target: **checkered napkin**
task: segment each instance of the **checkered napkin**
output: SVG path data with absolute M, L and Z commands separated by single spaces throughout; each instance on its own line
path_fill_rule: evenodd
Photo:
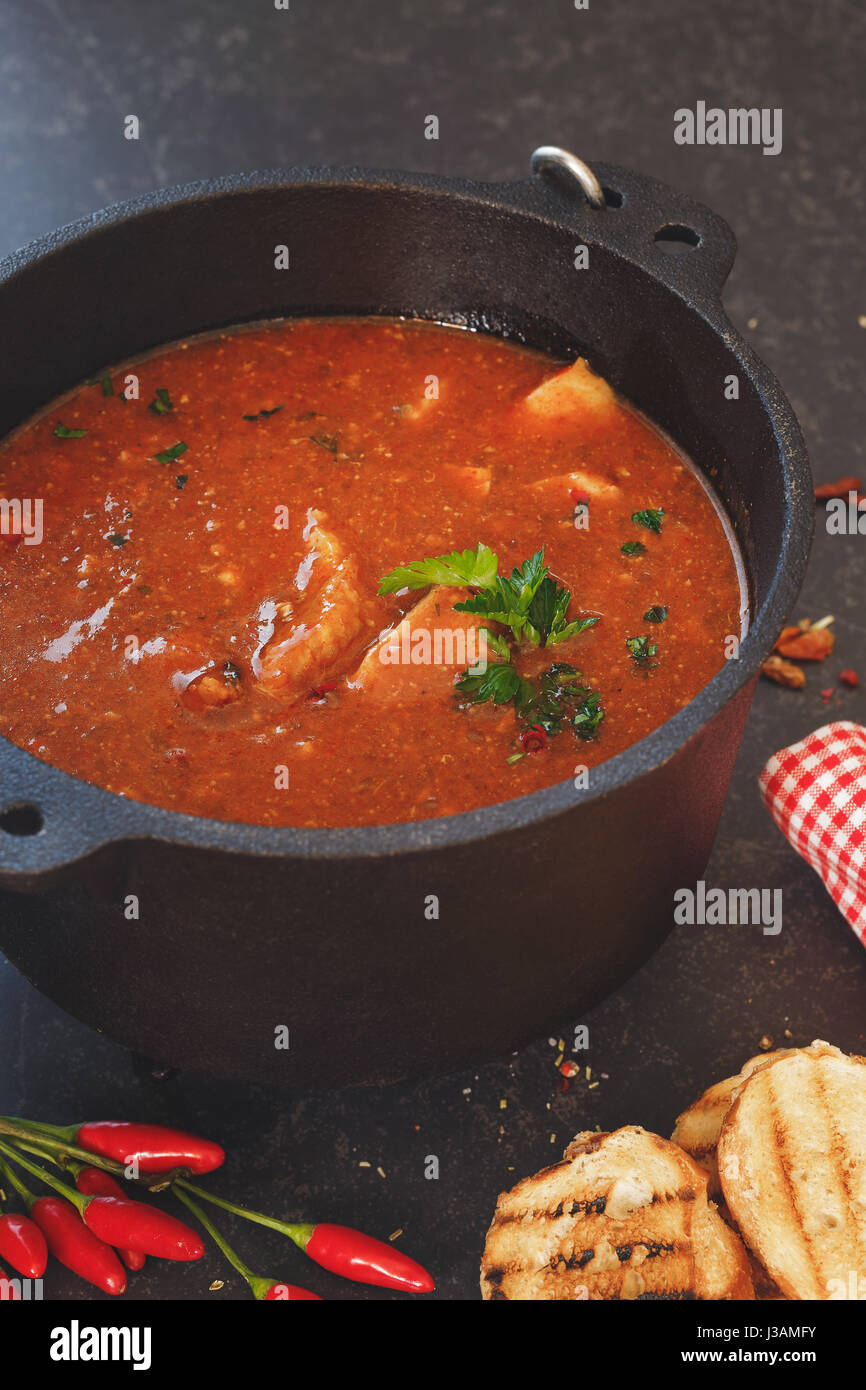
M 768 760 L 759 778 L 762 795 L 774 819 L 799 854 L 819 873 L 828 891 L 862 942 L 866 946 L 866 728 L 852 722 L 840 721 L 823 726 L 798 743 L 783 749 Z

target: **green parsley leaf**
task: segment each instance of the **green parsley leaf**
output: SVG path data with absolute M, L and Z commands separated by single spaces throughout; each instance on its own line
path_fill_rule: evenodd
M 648 636 L 625 638 L 625 644 L 635 662 L 640 666 L 647 669 L 651 666 L 657 666 L 657 662 L 652 660 L 658 653 L 658 645 L 651 643 Z
M 667 619 L 668 609 L 665 605 L 654 605 L 645 612 L 643 616 L 645 621 L 656 623 L 662 623 Z
M 662 528 L 662 522 L 665 512 L 663 508 L 655 509 L 650 508 L 638 511 L 632 514 L 631 519 L 633 522 L 646 528 L 656 533 L 660 533 Z
M 519 711 L 523 704 L 533 699 L 533 689 L 511 663 L 492 663 L 483 674 L 465 674 L 455 685 L 455 689 L 467 697 L 471 703 L 481 703 L 492 700 L 494 704 L 499 705 L 513 700 Z
M 53 431 L 54 436 L 64 439 L 81 438 L 88 433 L 87 429 L 71 429 L 58 422 Z
M 632 557 L 640 555 L 646 552 L 646 547 L 641 541 L 631 541 L 624 543 L 621 547 L 621 553 L 627 556 Z
M 498 562 L 497 555 L 485 545 L 480 542 L 474 550 L 457 551 L 398 567 L 381 579 L 377 594 L 383 595 L 407 588 L 413 590 L 427 587 L 433 584 L 470 587 L 487 587 L 495 581 Z
M 188 447 L 185 442 L 179 441 L 168 449 L 154 455 L 155 459 L 162 464 L 167 464 L 176 461 L 180 456 L 186 452 Z

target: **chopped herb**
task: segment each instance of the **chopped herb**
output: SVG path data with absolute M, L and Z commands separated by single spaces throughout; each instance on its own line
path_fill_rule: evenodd
M 599 621 L 598 615 L 566 622 L 566 614 L 571 598 L 571 592 L 558 584 L 550 577 L 544 562 L 544 547 L 518 568 L 514 568 L 510 577 L 496 576 L 482 591 L 465 601 L 454 605 L 456 610 L 480 615 L 511 628 L 515 638 L 524 637 L 537 647 L 569 640 Z
M 161 415 L 172 411 L 174 407 L 170 399 L 169 393 L 166 388 L 157 388 L 155 398 L 150 404 L 149 408 L 151 412 L 157 415 Z
M 87 429 L 71 429 L 59 422 L 54 429 L 53 433 L 56 437 L 65 439 L 78 438 L 82 438 L 88 433 Z
M 527 755 L 523 751 L 512 755 L 507 758 L 506 761 L 508 765 L 513 765 Z
M 473 704 L 492 700 L 495 705 L 513 701 L 518 717 L 526 719 L 549 736 L 554 736 L 569 726 L 577 737 L 586 740 L 594 737 L 604 716 L 600 693 L 578 683 L 581 674 L 567 663 L 555 663 L 535 682 L 527 680 L 509 662 L 490 666 L 483 675 L 466 675 L 455 684 L 455 689 Z
M 378 595 L 385 595 L 407 588 L 413 590 L 427 587 L 433 584 L 483 588 L 493 583 L 497 572 L 498 560 L 494 552 L 482 542 L 473 550 L 457 551 L 395 568 L 380 581 Z
M 188 480 L 188 475 L 176 475 L 176 488 L 181 491 L 185 486 Z
M 154 455 L 155 459 L 162 464 L 167 464 L 176 461 L 182 454 L 186 452 L 188 447 L 185 442 L 179 441 L 168 449 Z
M 247 421 L 256 421 L 260 419 L 267 419 L 284 409 L 284 405 L 279 405 L 272 409 L 262 409 L 254 414 L 245 414 L 242 418 Z
M 107 536 L 110 543 L 118 547 L 124 546 L 128 542 L 128 537 L 118 533 Z
M 631 541 L 624 543 L 621 547 L 621 553 L 627 556 L 632 557 L 646 553 L 646 546 L 641 541 Z
M 103 398 L 108 398 L 114 395 L 113 386 L 110 374 L 106 373 L 102 377 L 100 381 L 101 390 Z
M 648 636 L 625 638 L 625 644 L 632 657 L 638 665 L 646 669 L 659 664 L 652 659 L 658 654 L 658 644 L 651 643 Z
M 336 457 L 339 446 L 339 442 L 337 437 L 323 434 L 309 436 L 310 440 Z
M 660 533 L 662 528 L 662 522 L 665 512 L 663 508 L 655 509 L 650 508 L 638 511 L 632 514 L 631 519 L 633 522 L 646 528 L 656 533 Z
M 137 590 L 146 595 L 150 595 L 152 592 L 152 586 L 145 584 L 141 584 L 136 586 Z
M 645 621 L 656 623 L 661 623 L 666 620 L 668 612 L 668 607 L 661 605 L 654 605 L 645 612 L 643 616 Z
M 513 701 L 518 712 L 534 701 L 535 694 L 529 682 L 525 680 L 511 663 L 491 663 L 483 674 L 465 674 L 455 685 L 455 689 L 468 697 L 469 703 L 483 703 L 490 700 L 497 705 Z
M 321 412 L 318 412 L 314 410 L 308 410 L 296 416 L 295 418 L 298 422 L 314 418 L 322 418 Z

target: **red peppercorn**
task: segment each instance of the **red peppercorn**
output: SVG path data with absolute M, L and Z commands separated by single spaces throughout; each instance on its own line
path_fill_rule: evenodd
M 76 1178 L 76 1185 L 79 1192 L 89 1196 L 98 1195 L 125 1198 L 126 1194 L 120 1184 L 108 1172 L 92 1167 L 82 1168 Z M 139 1251 L 119 1248 L 118 1253 L 128 1269 L 134 1272 L 141 1271 L 146 1261 L 146 1256 Z
M 8 1213 L 0 1216 L 0 1254 L 18 1273 L 32 1279 L 42 1278 L 47 1265 L 48 1251 L 45 1238 L 39 1227 L 29 1217 L 15 1213 Z
M 307 1255 L 328 1270 L 353 1281 L 414 1292 L 430 1292 L 436 1287 L 433 1279 L 421 1265 L 391 1245 L 345 1226 L 320 1222 L 315 1226 L 304 1248 Z
M 43 1197 L 34 1202 L 30 1214 L 45 1236 L 50 1253 L 73 1272 L 108 1293 L 118 1295 L 125 1292 L 127 1284 L 125 1272 L 114 1251 L 87 1228 L 75 1208 L 60 1197 Z
M 123 1164 L 137 1164 L 140 1173 L 149 1174 L 165 1172 L 178 1167 L 186 1168 L 195 1175 L 203 1175 L 221 1166 L 225 1159 L 224 1150 L 217 1144 L 182 1131 L 158 1125 L 124 1122 L 105 1121 L 84 1123 L 77 1128 L 76 1143 L 91 1152 Z
M 536 724 L 532 726 L 521 735 L 520 742 L 525 753 L 533 753 L 541 751 L 545 748 L 547 740 L 547 735 L 542 726 Z
M 184 1261 L 200 1259 L 204 1253 L 204 1245 L 197 1233 L 176 1218 L 157 1208 L 121 1197 L 107 1196 L 95 1196 L 90 1199 L 84 1211 L 84 1221 L 88 1229 L 108 1244 L 169 1260 Z

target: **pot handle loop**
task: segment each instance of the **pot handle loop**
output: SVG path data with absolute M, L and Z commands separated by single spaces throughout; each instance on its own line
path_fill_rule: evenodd
M 572 153 L 560 147 L 552 145 L 544 145 L 536 148 L 530 158 L 530 166 L 532 173 L 544 176 L 547 171 L 562 171 L 578 184 L 583 192 L 590 207 L 602 211 L 606 206 L 605 194 L 602 187 L 592 170 L 587 164 Z

